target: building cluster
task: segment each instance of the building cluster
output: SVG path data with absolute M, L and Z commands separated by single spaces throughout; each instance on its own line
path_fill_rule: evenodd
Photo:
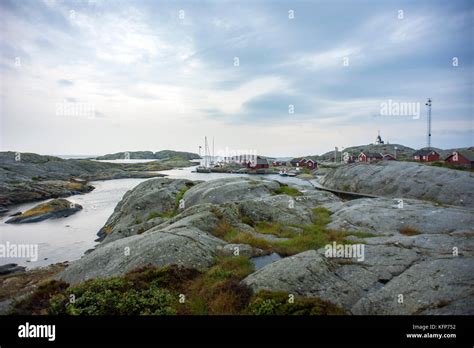
M 442 159 L 441 155 L 436 151 L 432 149 L 422 149 L 413 153 L 412 158 L 414 161 L 421 162 L 426 162 L 443 161 L 446 163 L 474 168 L 474 151 L 467 150 L 459 151 L 454 151 L 446 157 L 447 158 Z M 389 154 L 385 154 L 369 152 L 361 152 L 358 157 L 358 162 L 371 162 L 383 160 L 396 160 L 396 158 Z

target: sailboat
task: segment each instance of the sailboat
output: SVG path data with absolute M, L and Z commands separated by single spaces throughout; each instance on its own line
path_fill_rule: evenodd
M 207 140 L 207 136 L 205 136 L 205 140 L 204 159 L 204 166 L 202 166 L 202 165 L 196 168 L 196 172 L 201 173 L 211 173 L 211 169 L 209 163 L 210 156 L 208 143 Z

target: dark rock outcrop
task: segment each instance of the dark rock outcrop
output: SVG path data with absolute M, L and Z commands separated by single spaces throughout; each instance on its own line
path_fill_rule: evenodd
M 20 266 L 19 265 L 14 263 L 10 263 L 10 264 L 1 265 L 0 268 L 0 275 L 7 275 L 24 272 L 26 269 L 26 267 Z

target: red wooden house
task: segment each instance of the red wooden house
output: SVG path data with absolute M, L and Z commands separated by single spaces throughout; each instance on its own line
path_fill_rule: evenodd
M 365 152 L 361 152 L 358 157 L 358 161 L 361 162 L 370 162 L 383 160 L 383 156 L 381 153 Z
M 287 166 L 287 162 L 285 161 L 273 161 L 272 164 L 272 166 Z
M 295 167 L 304 167 L 306 163 L 307 160 L 304 158 L 295 158 L 290 161 L 290 164 Z
M 384 154 L 383 157 L 384 162 L 386 160 L 396 160 L 396 159 L 393 155 L 389 154 Z
M 316 162 L 311 159 L 310 159 L 306 161 L 305 166 L 310 169 L 316 169 L 317 167 L 317 162 Z
M 316 169 L 317 167 L 317 162 L 311 159 L 301 158 L 295 158 L 291 160 L 290 163 L 293 167 L 299 167 L 312 169 Z
M 417 151 L 413 154 L 413 158 L 415 161 L 424 162 L 439 161 L 440 157 L 439 153 L 431 149 L 422 149 Z
M 259 156 L 257 156 L 257 158 L 256 162 L 253 162 L 249 161 L 246 163 L 246 167 L 250 169 L 262 169 L 269 168 L 269 165 L 267 160 L 266 159 Z
M 445 159 L 445 162 L 474 168 L 474 151 L 455 151 Z

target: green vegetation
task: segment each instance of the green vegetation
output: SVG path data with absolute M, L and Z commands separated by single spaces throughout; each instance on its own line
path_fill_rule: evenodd
M 54 296 L 50 302 L 50 306 L 51 314 L 92 315 L 144 315 L 148 314 L 159 315 L 169 315 L 176 314 L 174 303 L 177 299 L 169 290 L 164 289 L 160 289 L 157 281 L 153 281 L 148 287 L 135 289 L 133 283 L 124 278 L 114 278 L 106 280 L 98 279 L 88 281 L 82 284 L 67 290 L 65 294 L 59 294 Z M 71 295 L 75 296 L 75 302 L 70 301 Z
M 162 212 L 157 212 L 159 211 L 149 213 L 147 217 L 146 218 L 147 221 L 158 217 L 168 219 L 166 218 L 171 218 L 177 215 L 177 211 L 173 209 L 171 210 L 170 210 Z
M 188 186 L 187 186 L 180 190 L 176 196 L 175 201 L 175 210 L 177 210 L 179 206 L 179 204 L 185 193 L 189 188 Z
M 272 245 L 264 239 L 258 238 L 246 232 L 238 231 L 226 222 L 222 220 L 218 224 L 214 230 L 213 235 L 230 243 L 243 244 L 248 244 L 254 247 L 266 250 L 272 250 Z
M 255 224 L 255 230 L 259 233 L 265 234 L 269 234 L 284 238 L 290 238 L 295 237 L 296 233 L 291 229 L 277 222 L 276 223 L 272 223 L 265 221 L 261 221 Z
M 288 186 L 289 185 L 284 184 L 280 184 L 280 187 L 276 189 L 273 191 L 273 195 L 285 194 L 294 197 L 303 195 L 303 193 L 296 189 Z
M 190 300 L 186 307 L 186 312 L 190 314 L 239 314 L 245 310 L 250 300 L 252 293 L 250 289 L 244 285 L 240 284 L 240 280 L 249 274 L 253 272 L 254 268 L 249 259 L 240 256 L 238 257 L 222 258 L 217 260 L 216 264 L 194 281 L 189 284 Z
M 251 217 L 247 216 L 241 216 L 241 221 L 246 224 L 253 227 L 255 226 L 255 222 Z
M 343 244 L 350 244 L 346 237 L 353 235 L 362 238 L 374 237 L 374 234 L 363 232 L 357 232 L 330 230 L 325 227 L 330 221 L 331 212 L 327 209 L 323 207 L 318 207 L 313 209 L 312 213 L 312 223 L 299 225 L 285 226 L 277 222 L 262 221 L 256 222 L 249 218 L 241 217 L 241 220 L 254 227 L 257 233 L 273 235 L 282 238 L 286 238 L 286 240 L 269 241 L 244 231 L 238 231 L 221 217 L 219 223 L 213 231 L 213 235 L 230 243 L 239 243 L 248 244 L 254 247 L 277 253 L 283 256 L 287 256 L 297 254 L 307 250 L 311 250 L 318 249 L 334 241 Z
M 255 270 L 249 259 L 240 256 L 216 259 L 215 265 L 205 271 L 175 266 L 160 267 L 148 266 L 131 271 L 124 276 L 107 279 L 92 279 L 73 286 L 57 280 L 50 280 L 40 285 L 37 290 L 14 305 L 13 314 L 92 315 L 163 315 L 248 314 L 257 315 L 274 314 L 278 315 L 293 314 L 327 315 L 328 314 L 344 314 L 341 308 L 317 298 L 295 298 L 291 302 L 287 293 L 266 291 L 253 294 L 250 288 L 241 283 L 242 279 Z
M 248 308 L 249 314 L 260 315 L 341 315 L 346 314 L 344 310 L 330 303 L 317 298 L 291 298 L 287 292 L 271 292 L 263 290 L 261 291 L 253 297 Z

